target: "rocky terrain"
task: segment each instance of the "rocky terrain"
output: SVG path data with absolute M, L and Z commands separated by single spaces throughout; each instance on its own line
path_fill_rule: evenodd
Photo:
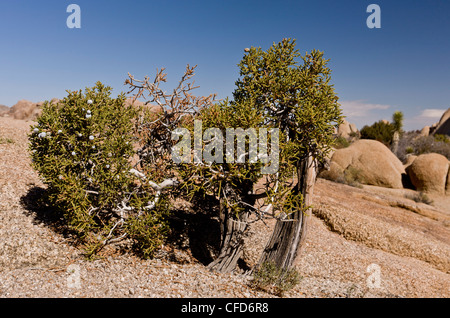
M 429 193 L 432 205 L 415 200 L 418 191 L 402 188 L 389 188 L 372 185 L 359 188 L 319 178 L 314 189 L 314 209 L 309 221 L 307 238 L 295 267 L 302 277 L 297 286 L 286 293 L 284 297 L 450 297 L 450 196 L 434 192 Z M 241 271 L 231 274 L 220 274 L 208 271 L 188 248 L 172 250 L 165 246 L 166 254 L 152 260 L 143 260 L 133 254 L 119 253 L 114 250 L 106 251 L 101 259 L 89 261 L 82 256 L 82 250 L 39 211 L 34 208 L 34 203 L 44 187 L 37 174 L 30 166 L 30 160 L 27 154 L 27 135 L 31 122 L 9 116 L 0 118 L 0 297 L 233 297 L 277 297 L 270 293 L 252 288 L 249 283 L 250 278 Z M 265 225 L 260 222 L 252 224 L 246 241 L 244 259 L 248 267 L 254 265 L 271 233 L 272 221 L 268 220 Z M 398 176 L 405 172 L 403 164 L 393 166 L 394 182 L 398 182 Z

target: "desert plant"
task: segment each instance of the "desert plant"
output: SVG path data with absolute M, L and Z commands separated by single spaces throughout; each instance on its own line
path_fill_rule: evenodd
M 294 40 L 284 38 L 281 42 L 273 44 L 267 51 L 254 47 L 249 48 L 239 65 L 240 69 L 240 77 L 236 83 L 237 87 L 234 93 L 234 103 L 255 110 L 263 116 L 263 124 L 279 129 L 280 166 L 277 173 L 270 175 L 266 191 L 269 195 L 268 205 L 273 204 L 273 210 L 279 216 L 272 235 L 258 263 L 273 262 L 280 268 L 289 269 L 296 257 L 305 234 L 307 218 L 310 210 L 311 199 L 309 194 L 313 187 L 317 171 L 317 161 L 323 161 L 331 148 L 334 130 L 342 121 L 341 112 L 331 80 L 331 71 L 327 66 L 328 60 L 324 59 L 324 53 L 315 49 L 301 57 Z M 300 56 L 302 64 L 297 61 Z
M 260 125 L 262 119 L 249 107 L 245 107 L 231 103 L 227 100 L 213 104 L 214 96 L 202 97 L 196 97 L 190 93 L 195 88 L 192 84 L 191 79 L 194 75 L 194 68 L 188 65 L 178 87 L 170 94 L 165 94 L 159 86 L 165 79 L 166 74 L 161 70 L 152 82 L 149 78 L 140 81 L 130 75 L 127 81 L 131 88 L 130 92 L 136 91 L 135 97 L 144 97 L 147 101 L 158 105 L 161 110 L 151 118 L 139 120 L 138 129 L 141 133 L 139 153 L 139 164 L 134 167 L 147 178 L 154 178 L 157 172 L 161 182 L 175 177 L 178 181 L 180 186 L 171 189 L 173 196 L 181 196 L 194 202 L 200 202 L 202 196 L 207 195 L 217 197 L 221 203 L 220 210 L 224 213 L 220 218 L 225 219 L 225 214 L 230 213 L 237 216 L 247 205 L 251 205 L 254 199 L 248 199 L 248 193 L 252 191 L 252 185 L 257 180 L 261 164 L 255 164 L 231 162 L 206 162 L 202 156 L 213 143 L 213 139 L 207 140 L 202 136 L 210 129 L 218 130 L 222 143 L 227 128 L 239 128 L 243 130 Z M 176 150 L 179 142 L 183 142 L 185 137 L 187 141 L 186 145 L 189 149 L 186 160 L 166 160 L 179 156 Z M 196 153 L 197 146 L 194 139 L 189 137 L 199 134 L 204 145 L 200 145 L 200 154 Z M 190 149 L 194 149 L 193 157 L 199 155 L 200 160 L 193 162 Z M 220 263 L 220 254 L 215 263 Z M 236 249 L 237 255 L 240 255 L 240 249 Z M 247 140 L 244 147 L 248 146 Z M 239 235 L 244 234 L 240 230 Z M 226 227 L 225 223 L 222 228 Z
M 405 132 L 401 137 L 399 141 L 397 155 L 400 160 L 403 161 L 405 160 L 407 154 L 419 155 L 429 153 L 437 153 L 442 155 L 446 157 L 450 160 L 450 143 L 446 142 L 446 138 L 442 136 L 424 136 L 417 132 L 412 131 L 410 132 Z
M 362 140 L 363 139 L 371 139 L 379 141 L 383 143 L 388 146 L 392 143 L 393 137 L 394 131 L 395 133 L 395 128 L 393 124 L 380 120 L 380 121 L 376 122 L 370 126 L 366 125 L 360 130 Z
M 334 148 L 338 149 L 347 148 L 351 143 L 345 138 L 341 136 L 342 137 L 337 137 L 334 142 Z
M 406 198 L 412 200 L 419 203 L 424 203 L 430 205 L 434 202 L 428 195 L 422 192 L 417 192 L 412 194 L 408 193 L 403 196 Z
M 413 154 L 414 152 L 414 148 L 411 146 L 409 146 L 405 148 L 405 153 L 408 154 Z
M 345 182 L 344 183 L 348 185 L 360 188 L 362 188 L 362 184 L 366 182 L 364 177 L 363 177 L 361 173 L 361 169 L 356 168 L 352 166 L 349 166 L 344 172 L 344 178 Z
M 383 143 L 387 146 L 391 145 L 393 141 L 394 135 L 397 132 L 400 136 L 403 132 L 402 128 L 403 126 L 403 112 L 397 111 L 393 113 L 391 124 L 385 120 L 381 120 L 372 124 L 371 126 L 366 125 L 361 129 L 360 133 L 362 139 L 371 139 L 379 141 Z
M 398 111 L 397 111 L 393 113 L 392 120 L 392 124 L 394 131 L 401 132 L 402 132 L 403 124 L 403 120 L 404 116 L 402 112 Z
M 308 193 L 313 187 L 316 169 L 316 160 L 322 160 L 330 149 L 333 139 L 334 128 L 340 124 L 341 112 L 330 79 L 330 71 L 321 51 L 314 50 L 302 58 L 304 63 L 300 65 L 296 60 L 300 55 L 295 48 L 295 40 L 285 39 L 279 43 L 275 43 L 266 51 L 253 47 L 247 50 L 240 64 L 240 74 L 232 102 L 228 100 L 213 104 L 212 96 L 197 98 L 191 94 L 194 69 L 188 66 L 179 86 L 170 94 L 166 94 L 159 86 L 165 79 L 165 75 L 161 70 L 153 81 L 148 78 L 137 80 L 130 75 L 126 82 L 135 93 L 135 98 L 144 97 L 150 103 L 158 105 L 161 111 L 153 119 L 139 120 L 139 129 L 143 135 L 138 170 L 146 179 L 158 176 L 161 182 L 177 179 L 179 187 L 172 189 L 172 193 L 193 198 L 207 194 L 216 197 L 220 203 L 221 232 L 222 236 L 221 249 L 217 258 L 209 267 L 219 271 L 232 271 L 241 255 L 243 236 L 248 227 L 248 218 L 251 212 L 259 218 L 264 218 L 272 207 L 272 215 L 280 219 L 266 250 L 271 255 L 262 255 L 261 262 L 274 261 L 279 268 L 288 269 L 296 256 L 306 222 L 310 199 Z M 278 169 L 266 174 L 265 191 L 261 196 L 253 194 L 254 186 L 261 177 L 261 169 L 272 163 L 263 160 L 229 161 L 224 162 L 215 156 L 223 150 L 218 146 L 227 143 L 226 128 L 241 129 L 250 133 L 242 142 L 243 156 L 251 157 L 250 138 L 261 139 L 259 132 L 252 136 L 250 129 L 265 129 L 278 133 L 264 136 L 272 151 L 277 153 Z M 175 148 L 175 157 L 187 159 L 175 164 L 158 158 L 169 158 Z M 178 141 L 190 150 L 181 155 L 178 151 Z M 254 203 L 259 196 L 266 199 L 263 206 L 255 207 Z M 202 156 L 205 152 L 215 159 L 210 161 L 202 160 Z M 238 150 L 234 149 L 225 155 L 237 158 Z M 196 133 L 202 136 L 199 145 L 195 140 Z M 287 235 L 280 235 L 280 231 Z
M 450 137 L 446 135 L 442 134 L 435 134 L 434 137 L 435 141 L 439 142 L 450 143 Z
M 8 138 L 0 137 L 0 144 L 10 144 L 14 143 L 14 140 L 10 138 L 6 137 Z
M 250 286 L 254 288 L 264 290 L 275 294 L 281 297 L 288 291 L 295 287 L 299 283 L 301 279 L 300 275 L 296 269 L 292 268 L 286 270 L 282 269 L 272 262 L 264 262 L 254 271 L 252 279 L 250 282 Z
M 155 190 L 136 185 L 138 180 L 131 172 L 131 160 L 134 154 L 133 145 L 134 140 L 133 127 L 138 111 L 132 107 L 126 107 L 124 103 L 125 97 L 123 93 L 116 99 L 110 98 L 111 88 L 98 82 L 95 87 L 86 89 L 84 94 L 80 91 L 68 92 L 68 96 L 57 103 L 46 102 L 29 137 L 33 165 L 47 185 L 47 198 L 50 204 L 62 213 L 69 227 L 84 242 L 87 255 L 92 256 L 107 244 L 118 241 L 139 230 L 135 219 L 150 214 L 156 224 L 163 219 L 166 210 L 160 205 L 149 206 L 155 199 Z M 156 230 L 145 240 L 160 240 L 165 232 Z M 148 244 L 144 244 L 147 256 L 151 254 Z

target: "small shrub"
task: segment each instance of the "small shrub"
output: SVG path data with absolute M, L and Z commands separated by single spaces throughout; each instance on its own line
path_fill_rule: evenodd
M 10 144 L 14 143 L 14 140 L 10 138 L 6 138 L 0 137 L 0 144 Z
M 450 142 L 445 141 L 449 139 L 445 135 L 423 136 L 418 132 L 407 132 L 402 135 L 399 141 L 397 152 L 398 158 L 402 161 L 406 160 L 406 155 L 409 154 L 419 155 L 429 153 L 436 153 L 440 154 L 444 156 L 450 160 Z
M 369 126 L 365 126 L 360 130 L 361 135 L 361 139 L 371 139 L 379 141 L 383 143 L 388 146 L 392 143 L 393 135 L 395 131 L 395 127 L 393 124 L 387 123 L 383 121 L 379 121 Z
M 284 270 L 278 267 L 272 262 L 263 262 L 259 268 L 253 273 L 253 278 L 251 282 L 252 287 L 272 292 L 278 296 L 282 297 L 285 292 L 295 287 L 300 281 L 301 277 L 299 273 L 293 268 L 288 270 Z
M 429 198 L 426 194 L 422 192 L 417 192 L 419 193 L 409 194 L 405 194 L 405 197 L 419 203 L 424 203 L 430 205 L 434 202 L 431 198 Z
M 361 170 L 350 166 L 346 170 L 342 172 L 336 169 L 327 170 L 320 173 L 319 177 L 335 182 L 340 183 L 359 188 L 362 188 L 362 183 L 365 183 L 365 179 L 361 175 Z
M 410 146 L 408 146 L 407 148 L 406 146 L 405 152 L 406 150 L 406 154 L 410 154 L 414 153 L 414 148 Z
M 365 179 L 361 176 L 361 169 L 358 169 L 352 166 L 349 166 L 344 172 L 344 176 L 346 183 L 346 184 L 357 187 L 361 187 L 361 183 L 365 183 Z
M 346 147 L 350 146 L 350 142 L 345 138 L 341 136 L 342 137 L 337 137 L 333 145 L 336 149 L 348 148 Z
M 136 117 L 138 112 L 136 108 L 124 106 L 125 97 L 122 93 L 117 99 L 110 98 L 111 88 L 98 82 L 95 87 L 86 89 L 84 94 L 80 91 L 68 92 L 68 96 L 58 103 L 45 102 L 42 113 L 29 136 L 32 161 L 34 167 L 48 186 L 47 195 L 49 203 L 64 216 L 68 226 L 84 243 L 87 257 L 94 256 L 105 245 L 129 236 L 136 240 L 146 240 L 141 245 L 145 250 L 144 255 L 150 255 L 155 247 L 149 241 L 160 242 L 165 233 L 164 226 L 157 225 L 162 219 L 166 210 L 162 205 L 156 205 L 151 211 L 143 208 L 150 201 L 155 201 L 155 192 L 140 186 L 136 177 L 130 174 L 131 162 L 134 154 L 133 145 L 134 137 L 133 130 Z M 150 234 L 147 238 L 140 234 L 144 229 Z
M 447 144 L 450 143 L 450 139 L 447 135 L 441 134 L 435 134 L 434 137 L 435 141 L 439 142 L 443 142 Z

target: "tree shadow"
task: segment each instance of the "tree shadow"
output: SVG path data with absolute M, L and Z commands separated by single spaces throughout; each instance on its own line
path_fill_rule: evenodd
M 75 244 L 77 240 L 68 228 L 62 212 L 48 204 L 47 196 L 48 194 L 45 188 L 35 186 L 30 188 L 26 194 L 20 198 L 20 203 L 25 211 L 25 215 L 33 217 L 33 224 L 42 224 L 56 233 L 62 235 L 66 239 L 68 239 Z
M 197 199 L 192 202 L 192 207 L 188 209 L 171 211 L 168 221 L 169 221 L 170 233 L 167 239 L 167 244 L 179 250 L 189 251 L 193 258 L 202 264 L 207 265 L 213 261 L 217 256 L 220 249 L 221 237 L 219 214 L 219 201 L 212 196 L 205 196 L 200 199 Z M 62 212 L 49 204 L 47 198 L 48 194 L 46 189 L 41 187 L 36 186 L 29 189 L 27 193 L 20 198 L 20 203 L 24 209 L 27 216 L 32 216 L 34 224 L 42 224 L 56 233 L 61 235 L 72 244 L 77 245 L 80 243 L 79 239 L 69 228 Z
M 220 222 L 218 217 L 219 213 L 218 210 L 219 204 L 217 199 L 211 196 L 206 196 L 200 200 L 195 200 L 190 210 L 178 210 L 172 211 L 169 221 L 171 232 L 168 239 L 169 243 L 181 250 L 190 250 L 191 255 L 198 261 L 204 265 L 211 263 L 215 258 L 219 250 L 221 241 Z

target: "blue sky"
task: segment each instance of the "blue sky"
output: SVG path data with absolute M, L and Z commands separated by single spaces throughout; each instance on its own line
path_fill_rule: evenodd
M 256 46 L 264 49 L 286 37 L 297 39 L 297 47 L 302 54 L 313 49 L 323 50 L 332 70 L 332 80 L 346 116 L 360 128 L 380 119 L 390 119 L 394 110 L 404 111 L 406 130 L 417 129 L 433 124 L 450 105 L 450 0 L 394 1 L 374 0 L 254 1 L 236 0 L 180 1 L 118 1 L 50 0 L 44 1 L 18 0 L 12 1 L 0 0 L 0 104 L 11 106 L 22 98 L 36 102 L 66 95 L 66 90 L 78 90 L 95 84 L 98 80 L 113 87 L 115 95 L 127 89 L 123 84 L 129 72 L 137 78 L 154 75 L 157 68 L 165 67 L 168 74 L 167 91 L 172 88 L 184 71 L 186 64 L 198 65 L 195 78 L 200 87 L 196 93 L 202 95 L 217 93 L 219 98 L 231 97 L 238 74 L 237 64 L 243 56 L 245 47 Z M 81 29 L 70 29 L 66 26 L 67 6 L 73 2 L 81 7 Z M 368 29 L 366 7 L 373 2 L 381 7 L 381 29 Z

